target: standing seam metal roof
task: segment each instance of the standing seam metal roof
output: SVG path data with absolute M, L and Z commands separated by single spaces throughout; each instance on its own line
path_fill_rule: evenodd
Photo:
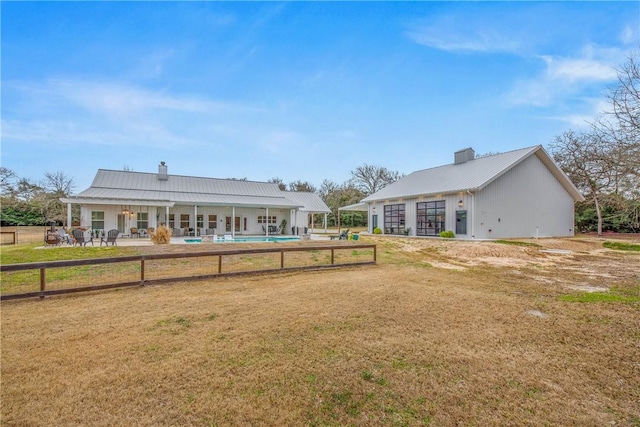
M 513 151 L 475 159 L 459 164 L 452 164 L 416 171 L 404 177 L 362 200 L 364 202 L 369 202 L 423 195 L 446 194 L 465 191 L 476 191 L 482 189 L 503 174 L 531 155 L 537 155 L 550 171 L 576 200 L 581 200 L 581 196 L 573 184 L 547 154 L 542 147 L 538 145 Z

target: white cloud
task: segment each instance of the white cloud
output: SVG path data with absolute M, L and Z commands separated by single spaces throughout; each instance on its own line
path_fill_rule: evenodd
M 521 42 L 517 39 L 490 28 L 477 28 L 477 29 L 456 25 L 443 25 L 443 23 L 438 23 L 433 25 L 418 26 L 406 33 L 409 38 L 419 44 L 446 51 L 457 51 L 480 52 L 486 53 L 493 52 L 518 52 L 522 46 Z
M 627 44 L 638 43 L 639 34 L 637 29 L 634 30 L 632 27 L 627 25 L 622 30 L 619 37 L 622 42 L 622 43 Z
M 565 57 L 546 55 L 538 56 L 545 63 L 540 73 L 531 78 L 518 80 L 506 96 L 509 103 L 516 105 L 548 106 L 567 98 L 574 98 L 585 97 L 584 93 L 593 91 L 594 89 L 603 90 L 607 84 L 614 81 L 617 76 L 615 68 L 624 58 L 623 50 L 612 48 L 600 48 L 589 45 L 584 47 L 576 57 Z
M 177 150 L 187 146 L 196 146 L 209 143 L 211 139 L 210 123 L 223 122 L 227 128 L 241 127 L 240 123 L 262 120 L 268 111 L 241 104 L 223 102 L 194 96 L 176 96 L 162 90 L 151 90 L 131 85 L 109 82 L 97 82 L 78 80 L 50 80 L 43 83 L 19 82 L 7 82 L 3 84 L 4 95 L 11 98 L 12 110 L 3 112 L 2 125 L 2 142 L 9 142 L 91 146 L 96 145 L 142 147 L 164 147 Z

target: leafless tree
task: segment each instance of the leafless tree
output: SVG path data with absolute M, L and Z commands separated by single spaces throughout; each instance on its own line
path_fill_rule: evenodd
M 270 179 L 266 182 L 277 184 L 281 191 L 286 191 L 286 185 L 281 178 L 277 177 L 275 177 Z
M 300 180 L 289 183 L 289 191 L 310 192 L 316 193 L 317 189 L 310 183 L 305 181 L 301 181 Z
M 75 185 L 72 178 L 67 176 L 64 172 L 59 171 L 57 172 L 44 172 L 44 180 L 41 186 L 49 193 L 53 193 L 57 197 L 65 197 L 71 194 L 75 187 Z
M 388 185 L 396 181 L 404 176 L 397 171 L 391 171 L 384 167 L 371 165 L 367 164 L 363 164 L 350 172 L 352 185 L 367 195 L 373 194 Z
M 612 164 L 612 159 L 607 151 L 607 145 L 602 143 L 594 133 L 577 133 L 573 131 L 567 131 L 556 137 L 550 148 L 554 159 L 585 197 L 592 200 L 595 206 L 598 219 L 598 235 L 602 236 L 602 219 L 601 198 L 610 191 L 616 181 L 616 171 Z

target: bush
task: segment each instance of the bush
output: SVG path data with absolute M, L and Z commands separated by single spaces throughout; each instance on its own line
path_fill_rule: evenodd
M 445 238 L 454 238 L 455 236 L 454 232 L 450 230 L 448 230 L 440 232 L 440 237 Z
M 167 244 L 170 242 L 171 232 L 166 226 L 160 226 L 154 231 L 150 230 L 151 241 L 155 244 Z
M 378 227 L 375 227 L 373 231 L 374 234 L 382 234 L 382 230 Z

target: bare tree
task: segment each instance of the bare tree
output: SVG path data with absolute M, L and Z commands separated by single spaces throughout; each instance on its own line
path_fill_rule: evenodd
M 15 189 L 14 185 L 12 181 L 17 178 L 17 174 L 12 170 L 5 167 L 0 167 L 0 191 L 2 196 L 13 197 L 15 194 Z
M 555 138 L 550 147 L 553 158 L 587 199 L 591 199 L 594 203 L 598 219 L 598 236 L 602 236 L 602 219 L 601 198 L 614 188 L 617 174 L 612 164 L 613 160 L 607 151 L 607 146 L 593 133 L 577 133 L 573 131 L 566 131 Z
M 286 185 L 281 178 L 277 177 L 275 177 L 270 179 L 266 182 L 277 184 L 281 191 L 286 191 Z
M 391 171 L 384 167 L 371 165 L 367 164 L 363 164 L 350 172 L 352 185 L 367 195 L 373 194 L 374 193 L 404 176 L 397 171 Z
M 54 173 L 48 172 L 44 172 L 44 180 L 41 186 L 49 193 L 54 193 L 55 196 L 60 197 L 65 197 L 71 194 L 75 186 L 72 178 L 67 176 L 64 172 L 59 171 Z
M 300 180 L 289 183 L 289 191 L 310 192 L 316 193 L 317 189 L 312 184 L 306 181 L 301 181 Z
M 640 53 L 633 53 L 628 57 L 628 61 L 618 69 L 618 85 L 610 91 L 609 98 L 612 103 L 613 109 L 612 113 L 619 125 L 621 129 L 637 137 L 640 130 L 640 63 Z

